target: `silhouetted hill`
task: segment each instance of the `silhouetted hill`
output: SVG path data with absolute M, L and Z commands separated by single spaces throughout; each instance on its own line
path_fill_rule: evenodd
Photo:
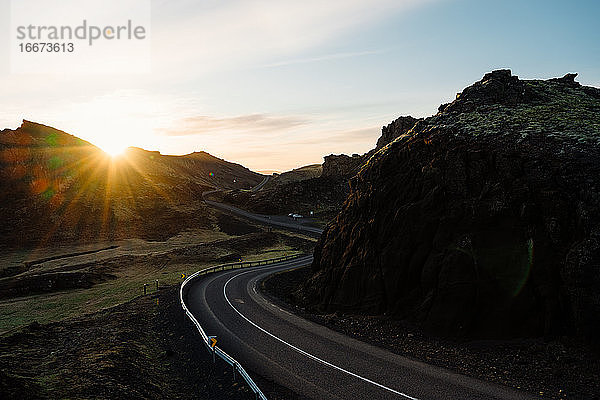
M 322 174 L 322 164 L 314 164 L 305 166 L 281 173 L 274 173 L 272 177 L 265 187 L 266 188 L 271 187 L 275 185 L 280 185 L 292 182 L 295 182 L 318 177 Z
M 417 123 L 406 135 L 402 135 L 375 154 L 351 182 L 351 191 L 340 214 L 328 225 L 315 250 L 311 276 L 302 294 L 309 303 L 327 310 L 337 309 L 376 314 L 385 313 L 408 319 L 437 334 L 454 337 L 507 337 L 551 335 L 577 333 L 587 337 L 598 337 L 600 328 L 600 89 L 578 85 L 572 73 L 560 79 L 540 80 L 520 80 L 506 69 L 487 74 L 480 81 L 466 88 L 452 103 L 441 106 L 438 114 Z
M 76 137 L 56 129 L 25 120 L 17 130 L 5 130 L 0 133 L 0 214 L 2 221 L 0 232 L 3 246 L 24 247 L 62 242 L 83 242 L 130 237 L 164 239 L 186 228 L 209 226 L 208 212 L 201 203 L 201 192 L 213 188 L 249 188 L 259 183 L 263 177 L 237 164 L 230 163 L 203 152 L 182 156 L 165 156 L 158 153 L 130 147 L 123 156 L 112 158 L 93 145 Z

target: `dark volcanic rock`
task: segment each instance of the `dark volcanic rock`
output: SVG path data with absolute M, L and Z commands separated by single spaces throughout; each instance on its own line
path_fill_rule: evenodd
M 407 133 L 411 129 L 413 128 L 416 123 L 423 119 L 417 119 L 410 116 L 401 116 L 388 125 L 382 128 L 382 133 L 381 137 L 377 140 L 376 150 L 380 149 L 400 136 Z
M 482 80 L 467 88 L 438 114 L 417 123 L 407 135 L 400 137 L 372 157 L 358 175 L 351 180 L 351 192 L 340 214 L 327 227 L 316 248 L 311 277 L 304 287 L 303 294 L 310 303 L 323 309 L 337 309 L 370 313 L 388 313 L 417 322 L 430 332 L 451 337 L 515 337 L 576 333 L 589 338 L 600 332 L 600 89 L 580 86 L 572 75 L 552 80 L 520 80 L 508 70 L 487 73 Z
M 338 155 L 334 155 L 324 156 L 324 162 L 322 166 L 322 177 L 350 177 L 355 175 L 366 160 L 365 158 L 357 154 L 355 154 L 351 157 L 344 154 Z

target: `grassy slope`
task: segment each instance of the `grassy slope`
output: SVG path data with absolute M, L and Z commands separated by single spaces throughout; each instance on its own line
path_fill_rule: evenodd
M 164 252 L 152 257 L 147 256 L 151 251 L 138 243 L 134 250 L 147 253 L 126 267 L 111 271 L 115 278 L 86 289 L 78 289 L 12 299 L 0 302 L 0 325 L 5 332 L 0 338 L 0 385 L 3 389 L 3 398 L 131 398 L 172 399 L 189 398 L 212 399 L 247 399 L 254 398 L 244 384 L 234 382 L 230 369 L 220 362 L 215 366 L 201 344 L 192 324 L 183 317 L 178 300 L 178 289 L 182 272 L 191 273 L 202 268 L 235 259 L 257 260 L 304 252 L 313 245 L 312 241 L 297 235 L 289 236 L 279 233 L 251 233 L 239 236 L 228 236 L 222 232 L 202 233 L 203 244 L 189 244 L 173 249 L 173 243 L 158 243 Z M 260 380 L 261 388 L 273 399 L 293 399 L 295 395 L 267 380 Z M 38 269 L 55 269 L 59 260 L 43 264 Z M 149 284 L 148 296 L 141 295 L 144 282 Z M 155 278 L 160 280 L 160 290 L 154 287 Z M 123 255 L 113 254 L 118 262 L 123 260 Z M 156 262 L 168 258 L 168 264 Z
M 257 241 L 255 249 L 249 248 L 241 252 L 235 249 L 235 240 L 223 241 L 215 241 L 204 246 L 208 253 L 198 253 L 198 261 L 186 256 L 174 256 L 165 266 L 161 256 L 148 260 L 141 260 L 110 273 L 116 277 L 86 289 L 77 289 L 10 299 L 0 302 L 0 332 L 6 332 L 34 321 L 45 323 L 93 312 L 128 301 L 143 292 L 143 285 L 147 283 L 149 292 L 155 291 L 155 280 L 159 280 L 160 285 L 180 284 L 182 272 L 188 274 L 215 264 L 215 260 L 233 260 L 241 257 L 245 260 L 252 260 L 275 257 L 285 254 L 294 254 L 300 251 L 290 245 L 291 241 L 279 236 L 278 241 L 264 247 Z

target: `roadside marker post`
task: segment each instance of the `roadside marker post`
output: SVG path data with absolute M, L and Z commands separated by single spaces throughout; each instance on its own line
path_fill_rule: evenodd
M 217 342 L 216 336 L 208 336 L 210 342 L 210 346 L 212 350 L 213 359 L 213 363 L 216 363 L 216 353 L 215 346 Z
M 155 280 L 156 286 L 156 291 L 160 290 L 159 289 L 159 280 L 157 279 Z
M 147 293 L 147 286 L 149 285 L 145 284 L 143 286 L 144 295 L 148 294 Z

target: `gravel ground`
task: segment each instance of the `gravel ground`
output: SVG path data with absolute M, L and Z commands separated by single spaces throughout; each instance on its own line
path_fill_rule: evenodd
M 262 290 L 274 301 L 303 317 L 342 333 L 389 350 L 398 354 L 456 371 L 463 374 L 525 390 L 542 398 L 555 399 L 600 399 L 600 358 L 584 345 L 568 338 L 551 341 L 545 341 L 541 339 L 522 339 L 506 341 L 473 341 L 460 343 L 427 336 L 414 326 L 404 321 L 395 320 L 389 317 L 315 313 L 298 304 L 293 294 L 310 273 L 309 268 L 303 268 L 292 271 L 276 274 L 263 281 Z

